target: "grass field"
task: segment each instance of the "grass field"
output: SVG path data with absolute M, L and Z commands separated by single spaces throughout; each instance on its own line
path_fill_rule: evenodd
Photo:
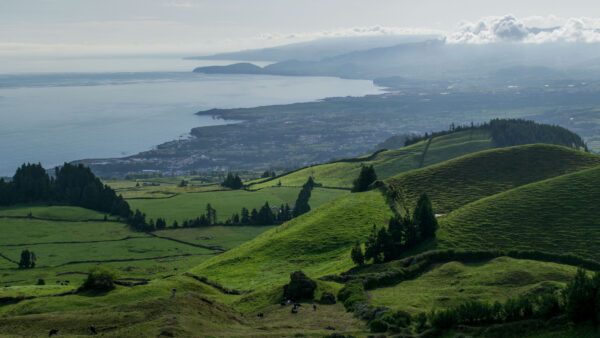
M 487 249 L 521 249 L 545 251 L 553 253 L 572 253 L 588 258 L 600 260 L 600 234 L 599 230 L 600 220 L 600 166 L 527 185 L 476 201 L 454 211 L 441 219 L 441 226 L 438 232 L 438 243 L 441 248 L 453 247 Z
M 502 302 L 510 298 L 527 294 L 535 294 L 543 290 L 551 290 L 555 288 L 562 288 L 575 274 L 576 268 L 572 266 L 527 260 L 519 260 L 506 257 L 500 257 L 485 263 L 470 263 L 450 262 L 438 265 L 416 279 L 403 282 L 394 286 L 376 289 L 368 292 L 371 305 L 388 307 L 394 310 L 403 310 L 414 315 L 434 309 L 438 310 L 456 306 L 469 301 L 478 300 L 492 303 L 498 301 Z
M 480 131 L 464 131 L 434 138 L 428 148 L 427 146 L 428 141 L 423 141 L 410 146 L 378 153 L 374 158 L 370 159 L 364 155 L 364 161 L 344 162 L 338 162 L 314 166 L 294 172 L 271 181 L 251 185 L 252 189 L 264 188 L 276 185 L 279 181 L 283 186 L 301 186 L 312 175 L 316 182 L 331 187 L 344 187 L 348 188 L 352 186 L 352 182 L 358 175 L 362 165 L 374 165 L 377 174 L 379 179 L 386 179 L 400 173 L 419 168 L 422 160 L 425 166 L 437 163 L 459 156 L 474 152 L 493 148 L 494 146 L 489 133 Z M 427 152 L 423 153 L 427 147 Z
M 11 286 L 0 288 L 0 298 L 16 292 L 20 294 L 34 294 L 38 292 L 59 293 L 65 291 L 61 288 L 56 288 L 56 281 L 70 280 L 71 284 L 70 288 L 76 288 L 85 277 L 89 268 L 101 264 L 117 271 L 120 278 L 139 278 L 146 279 L 159 278 L 179 273 L 197 265 L 226 250 L 233 248 L 267 230 L 273 226 L 224 227 L 220 226 L 159 231 L 156 235 L 164 238 L 153 237 L 149 234 L 133 232 L 125 224 L 112 221 L 80 221 L 91 217 L 95 218 L 101 214 L 86 209 L 66 207 L 17 206 L 1 210 L 4 216 L 0 220 L 0 254 L 7 258 L 0 257 L 0 286 Z M 21 251 L 27 249 L 35 252 L 37 258 L 36 269 L 18 269 L 17 263 L 20 258 Z M 21 218 L 13 218 L 31 212 L 34 216 L 51 218 L 59 216 L 61 220 Z M 43 287 L 33 286 L 39 279 L 43 279 L 50 285 Z
M 272 283 L 282 283 L 288 279 L 289 273 L 300 269 L 313 277 L 345 270 L 352 266 L 349 254 L 350 247 L 358 240 L 365 240 L 373 224 L 380 226 L 386 223 L 391 215 L 391 211 L 385 201 L 385 197 L 377 190 L 363 193 L 348 194 L 280 226 L 259 235 L 255 239 L 210 260 L 191 270 L 195 274 L 213 279 L 231 288 L 253 289 Z
M 399 191 L 401 199 L 412 209 L 420 194 L 424 192 L 431 198 L 435 213 L 446 213 L 466 204 L 522 185 L 600 165 L 600 156 L 594 154 L 582 152 L 559 146 L 537 144 L 489 150 L 464 156 L 428 167 L 398 175 L 387 181 L 392 189 Z
M 255 191 L 237 190 L 179 194 L 171 198 L 161 199 L 131 199 L 127 200 L 133 209 L 139 209 L 147 214 L 149 218 L 161 217 L 166 219 L 169 227 L 175 219 L 181 224 L 185 220 L 195 218 L 206 212 L 206 204 L 210 203 L 217 212 L 218 221 L 223 222 L 235 213 L 239 213 L 243 206 L 252 211 L 252 208 L 260 208 L 267 200 L 271 206 L 279 206 L 286 203 L 293 207 L 300 189 L 296 187 L 271 187 Z M 347 190 L 314 188 L 309 203 L 313 209 L 329 201 L 348 193 Z
M 79 207 L 65 206 L 54 206 L 32 205 L 30 206 L 22 206 L 0 207 L 0 217 L 5 216 L 30 216 L 38 218 L 57 219 L 65 219 L 78 221 L 95 220 L 103 221 L 105 215 L 103 213 Z M 107 219 L 113 220 L 115 218 L 106 214 Z

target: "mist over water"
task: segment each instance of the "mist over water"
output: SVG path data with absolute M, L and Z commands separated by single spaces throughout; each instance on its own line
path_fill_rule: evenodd
M 57 72 L 43 72 L 38 68 L 30 68 L 31 72 L 18 71 L 6 72 L 6 64 L 0 77 L 0 158 L 0 176 L 11 176 L 19 165 L 25 162 L 41 162 L 46 168 L 68 161 L 87 158 L 120 157 L 147 150 L 161 143 L 182 137 L 187 137 L 191 128 L 236 122 L 194 115 L 197 111 L 215 108 L 232 108 L 311 101 L 334 96 L 360 96 L 382 92 L 369 81 L 323 77 L 292 77 L 241 75 L 204 75 L 190 72 L 196 66 L 211 64 L 226 64 L 231 62 L 222 62 L 173 59 L 173 71 L 169 71 L 164 59 L 157 67 L 161 71 L 121 72 L 129 63 L 132 69 L 147 69 L 148 65 L 142 67 L 146 61 L 130 58 L 104 66 L 102 73 L 93 68 L 81 74 L 84 66 L 78 65 L 75 72 L 67 72 L 69 60 L 51 61 L 60 65 L 49 69 Z M 187 65 L 185 71 L 180 66 L 182 62 Z

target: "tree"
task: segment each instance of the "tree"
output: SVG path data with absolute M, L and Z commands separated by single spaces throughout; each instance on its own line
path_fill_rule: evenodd
M 360 243 L 357 241 L 354 248 L 351 251 L 351 255 L 352 261 L 356 264 L 360 266 L 364 264 L 365 257 L 364 256 Z
M 395 250 L 394 243 L 392 238 L 385 227 L 382 227 L 377 234 L 376 244 L 375 246 L 376 248 L 375 263 L 379 263 L 385 261 L 390 261 L 395 258 Z
M 566 301 L 566 314 L 575 322 L 581 322 L 596 319 L 596 304 L 597 290 L 592 279 L 588 277 L 586 271 L 580 268 L 577 272 L 573 280 L 568 283 L 564 293 Z
M 100 292 L 109 291 L 115 288 L 114 281 L 116 278 L 116 273 L 106 268 L 96 266 L 89 269 L 88 275 L 81 288 L 81 289 L 85 290 L 96 291 Z
M 250 224 L 250 216 L 249 212 L 247 208 L 243 207 L 241 211 L 241 224 L 246 225 Z
M 19 264 L 19 268 L 22 269 L 34 268 L 35 266 L 36 256 L 34 252 L 32 251 L 26 250 L 21 251 L 21 256 Z
M 177 220 L 174 220 L 172 226 L 174 228 L 178 228 L 179 225 L 178 224 Z
M 315 183 L 311 175 L 303 186 L 297 198 L 294 208 L 293 212 L 293 216 L 296 217 L 301 215 L 311 210 L 309 203 L 309 200 L 311 196 L 311 192 L 315 184 Z
M 377 177 L 373 165 L 368 166 L 362 166 L 360 173 L 357 179 L 353 183 L 352 192 L 358 192 L 367 191 L 370 185 L 377 180 Z
M 413 218 L 415 223 L 419 225 L 420 234 L 422 239 L 435 238 L 435 233 L 438 227 L 438 223 L 430 201 L 426 193 L 422 193 L 418 201 L 415 209 Z
M 374 223 L 373 226 L 371 230 L 371 232 L 365 244 L 365 261 L 367 260 L 374 259 L 377 255 L 377 250 L 376 246 L 377 238 L 377 231 L 376 226 Z
M 283 294 L 284 298 L 298 301 L 305 299 L 313 299 L 315 290 L 317 286 L 316 282 L 312 280 L 301 271 L 297 271 L 290 274 L 290 283 L 285 285 L 284 286 Z
M 243 183 L 240 177 L 237 175 L 234 176 L 230 171 L 227 176 L 223 182 L 220 184 L 224 187 L 227 187 L 231 189 L 236 190 L 240 189 L 243 187 Z
M 217 222 L 216 210 L 212 208 L 212 207 L 209 202 L 206 206 L 206 216 L 208 220 L 209 225 L 214 224 L 218 223 Z

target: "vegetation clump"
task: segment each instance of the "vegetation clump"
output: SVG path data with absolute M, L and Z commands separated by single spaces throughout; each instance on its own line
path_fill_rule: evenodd
M 55 178 L 51 178 L 41 164 L 24 164 L 18 169 L 9 183 L 0 178 L 0 205 L 10 205 L 22 203 L 33 203 L 37 202 L 56 203 L 78 206 L 127 218 L 132 214 L 127 202 L 111 188 L 103 183 L 94 175 L 90 169 L 80 164 L 76 166 L 66 163 L 62 167 L 55 168 Z
M 309 200 L 311 196 L 311 193 L 316 184 L 311 176 L 309 176 L 308 180 L 303 186 L 297 198 L 293 211 L 293 217 L 297 217 L 311 210 L 309 203 Z
M 353 183 L 352 192 L 361 192 L 369 190 L 369 186 L 377 180 L 377 176 L 373 164 L 368 166 L 362 166 L 360 173 L 357 179 Z
M 86 279 L 81 287 L 81 290 L 103 292 L 113 290 L 115 286 L 114 282 L 116 278 L 116 272 L 103 267 L 94 267 L 89 269 L 88 275 Z
M 312 280 L 301 271 L 294 271 L 290 276 L 290 283 L 285 285 L 284 286 L 283 295 L 285 299 L 297 300 L 309 300 L 314 298 L 314 292 L 317 286 L 315 281 Z
M 384 227 L 379 229 L 374 225 L 366 242 L 364 256 L 358 242 L 351 251 L 351 257 L 354 263 L 360 266 L 367 260 L 371 260 L 375 263 L 387 262 L 397 258 L 404 252 L 421 242 L 435 237 L 435 234 L 438 227 L 438 223 L 430 201 L 426 194 L 421 194 L 411 218 L 410 212 L 406 209 L 404 216 L 397 215 L 390 218 L 388 229 Z
M 28 269 L 33 268 L 35 267 L 35 263 L 37 258 L 34 252 L 32 251 L 26 250 L 21 251 L 21 256 L 19 264 L 19 268 L 22 269 Z
M 336 300 L 335 295 L 329 292 L 323 292 L 319 301 L 319 303 L 328 305 L 335 304 L 336 302 Z
M 243 187 L 243 183 L 241 179 L 238 175 L 234 175 L 230 172 L 225 179 L 221 184 L 221 186 L 231 188 L 229 189 L 237 190 L 242 188 Z

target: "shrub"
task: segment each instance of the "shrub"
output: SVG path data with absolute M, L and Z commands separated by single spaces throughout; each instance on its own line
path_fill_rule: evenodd
M 367 299 L 365 294 L 365 290 L 362 283 L 359 281 L 351 281 L 344 286 L 338 293 L 338 300 L 343 301 L 344 306 L 347 311 L 353 311 L 356 304 L 361 303 L 366 303 Z
M 45 285 L 45 280 L 43 279 L 38 279 L 37 284 L 38 285 Z
M 384 321 L 380 319 L 376 319 L 372 321 L 371 321 L 369 325 L 371 332 L 376 333 L 382 333 L 387 331 L 388 329 L 388 324 Z
M 412 319 L 409 313 L 400 310 L 394 312 L 386 313 L 381 319 L 387 323 L 395 326 L 405 328 L 403 327 L 408 327 L 411 323 Z
M 336 302 L 335 295 L 329 292 L 323 292 L 322 294 L 319 302 L 322 304 L 335 304 Z
M 116 278 L 116 273 L 113 271 L 103 267 L 92 267 L 89 271 L 87 278 L 84 282 L 81 288 L 82 290 L 99 291 L 109 291 L 115 288 L 114 281 Z
M 284 286 L 284 298 L 296 300 L 309 299 L 313 299 L 315 290 L 317 286 L 315 281 L 312 280 L 301 271 L 295 271 L 290 276 L 290 283 Z

